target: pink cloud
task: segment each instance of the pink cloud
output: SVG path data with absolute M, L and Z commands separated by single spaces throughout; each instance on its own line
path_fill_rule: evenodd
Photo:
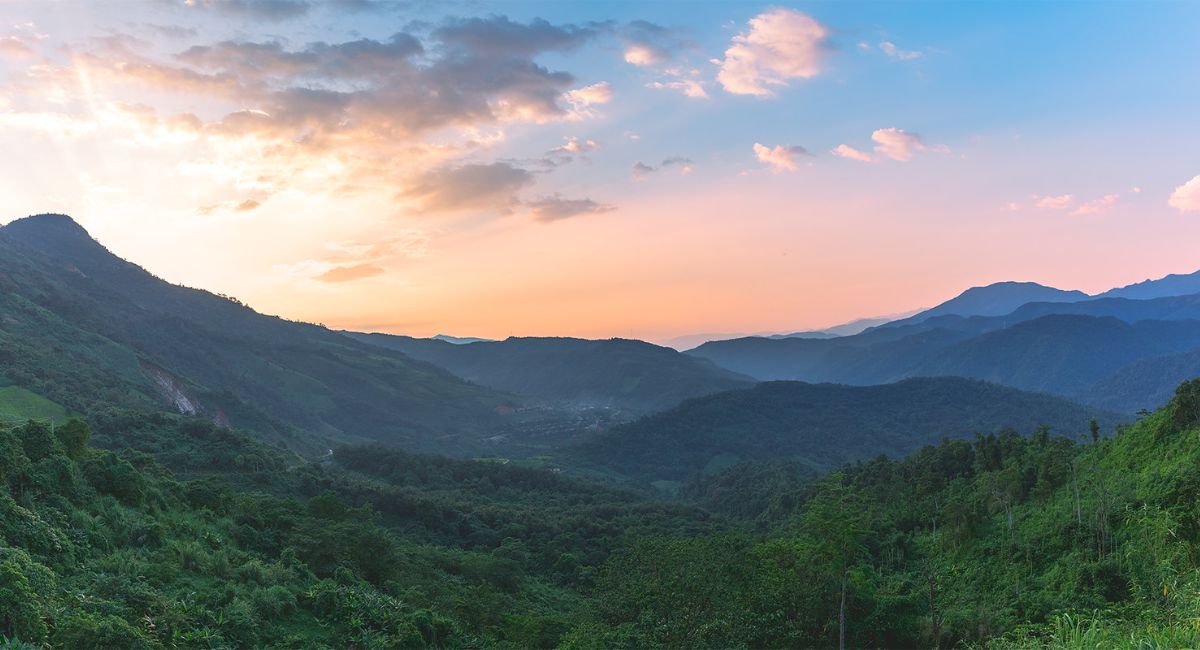
M 798 169 L 797 157 L 807 155 L 807 151 L 803 148 L 798 146 L 786 146 L 778 145 L 772 148 L 756 142 L 753 146 L 753 150 L 758 160 L 769 165 L 772 172 L 777 173 L 784 171 L 793 172 Z
M 1081 216 L 1095 214 L 1107 211 L 1114 206 L 1119 201 L 1120 195 L 1116 194 L 1109 194 L 1097 199 L 1084 203 L 1070 213 Z
M 717 79 L 729 93 L 765 97 L 773 95 L 771 86 L 786 86 L 790 80 L 811 78 L 819 74 L 829 47 L 827 41 L 830 30 L 816 20 L 796 10 L 777 8 L 760 14 L 748 21 L 749 30 L 735 36 L 723 59 L 716 61 L 721 67 Z
M 664 82 L 652 82 L 646 85 L 648 88 L 657 89 L 667 89 L 680 91 L 687 97 L 695 99 L 705 99 L 709 97 L 701 81 L 686 79 L 681 80 Z
M 1179 187 L 1177 187 L 1168 199 L 1168 205 L 1182 212 L 1200 212 L 1200 174 Z
M 14 36 L 7 36 L 5 37 L 0 37 L 0 55 L 4 55 L 23 58 L 33 56 L 34 52 L 24 41 Z
M 845 144 L 841 144 L 830 151 L 834 154 L 840 157 L 846 158 L 863 162 L 876 162 L 877 160 L 874 156 L 866 152 L 861 151 Z
M 934 151 L 944 153 L 950 151 L 943 144 L 932 147 L 926 145 L 920 135 L 895 128 L 887 128 L 874 131 L 871 139 L 876 142 L 875 151 L 894 160 L 906 162 L 912 159 L 916 152 Z
M 1062 194 L 1064 195 L 1042 196 L 1034 196 L 1035 201 L 1034 206 L 1039 209 L 1060 210 L 1067 209 L 1074 200 L 1074 196 L 1070 194 Z
M 642 67 L 659 65 L 665 62 L 667 58 L 661 50 L 644 45 L 632 45 L 624 51 L 624 60 L 630 64 Z

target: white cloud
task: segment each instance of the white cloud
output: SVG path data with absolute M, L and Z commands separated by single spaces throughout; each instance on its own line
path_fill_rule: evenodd
M 680 91 L 687 97 L 695 99 L 705 99 L 709 97 L 704 87 L 702 82 L 690 79 L 684 79 L 682 80 L 663 82 L 653 82 L 646 84 L 646 87 L 654 89 L 667 89 Z
M 718 80 L 729 93 L 764 97 L 773 95 L 772 86 L 786 86 L 790 80 L 811 78 L 819 74 L 829 48 L 826 40 L 830 30 L 816 20 L 796 10 L 777 8 L 760 14 L 748 21 L 749 28 L 746 32 L 736 35 L 719 64 Z
M 609 82 L 601 82 L 566 92 L 565 99 L 573 106 L 579 108 L 608 103 L 612 98 L 612 90 Z
M 772 172 L 777 173 L 785 171 L 792 172 L 796 171 L 799 166 L 797 158 L 809 154 L 803 147 L 778 145 L 772 148 L 756 142 L 752 147 L 756 157 L 759 161 L 770 166 Z
M 1200 212 L 1200 174 L 1186 183 L 1176 188 L 1169 198 L 1168 205 L 1182 212 Z
M 590 139 L 582 140 L 573 136 L 565 138 L 564 144 L 551 150 L 547 153 L 554 154 L 567 154 L 574 155 L 591 152 L 599 149 L 600 145 L 595 141 Z
M 889 57 L 898 60 L 912 60 L 924 56 L 920 51 L 912 51 L 902 50 L 893 43 L 889 41 L 883 41 L 878 44 L 880 49 Z
M 862 162 L 876 162 L 877 160 L 874 156 L 866 152 L 854 148 L 845 144 L 841 144 L 830 151 L 834 154 L 840 157 L 846 158 Z
M 624 60 L 628 63 L 641 67 L 661 65 L 668 59 L 661 50 L 643 45 L 632 45 L 624 51 Z

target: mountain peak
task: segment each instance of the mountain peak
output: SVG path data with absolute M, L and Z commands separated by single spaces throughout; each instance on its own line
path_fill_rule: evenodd
M 1063 303 L 1088 299 L 1088 295 L 1080 291 L 1069 291 L 1043 285 L 1035 282 L 1005 281 L 982 286 L 971 287 L 950 300 L 908 318 L 890 322 L 887 326 L 919 323 L 936 316 L 953 315 L 966 317 L 977 316 L 997 316 L 1009 313 L 1026 303 L 1037 302 Z
M 85 263 L 113 265 L 117 263 L 126 264 L 114 256 L 71 217 L 64 214 L 48 213 L 35 215 L 16 220 L 0 228 L 0 236 L 53 258 L 81 265 Z
M 57 213 L 45 213 L 29 216 L 15 220 L 0 229 L 9 234 L 16 233 L 29 233 L 36 232 L 45 234 L 82 236 L 88 239 L 92 239 L 89 233 L 70 216 Z

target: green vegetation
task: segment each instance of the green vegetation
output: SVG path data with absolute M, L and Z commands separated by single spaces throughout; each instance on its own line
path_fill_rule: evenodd
M 52 430 L 39 422 L 0 431 L 0 636 L 57 647 L 829 647 L 844 634 L 847 647 L 919 647 L 985 644 L 989 647 L 1092 647 L 1135 642 L 1194 645 L 1200 586 L 1200 385 L 1200 381 L 1182 385 L 1170 407 L 1110 437 L 1083 444 L 1038 430 L 1031 438 L 1007 431 L 923 447 L 902 461 L 876 457 L 817 479 L 811 469 L 790 462 L 741 463 L 683 486 L 679 500 L 666 501 L 562 476 L 546 469 L 414 455 L 382 447 L 347 447 L 309 463 L 197 418 L 113 412 L 97 423 L 97 440 L 114 447 L 129 441 L 152 450 L 171 470 L 139 450 L 116 453 L 89 447 L 89 429 L 76 419 Z
M 747 463 L 685 489 L 686 494 L 736 504 L 738 490 L 759 507 L 738 513 L 742 520 L 770 528 L 762 535 L 651 538 L 617 553 L 600 575 L 586 631 L 591 647 L 830 647 L 838 644 L 840 612 L 844 611 L 847 647 L 944 647 L 970 645 L 1007 648 L 1195 647 L 1200 640 L 1200 559 L 1200 380 L 1182 384 L 1169 407 L 1107 439 L 1084 445 L 1039 430 L 1029 439 L 1011 431 L 927 447 L 899 462 L 883 458 L 849 466 L 816 484 L 781 479 L 778 465 L 765 471 Z M 768 482 L 777 500 L 763 504 L 756 480 Z
M 1043 424 L 1064 435 L 1085 435 L 1092 417 L 1099 417 L 1107 432 L 1122 418 L 1058 398 L 962 378 L 921 378 L 880 386 L 855 387 L 830 384 L 815 385 L 793 382 L 768 382 L 747 390 L 731 391 L 688 401 L 678 407 L 601 434 L 565 454 L 563 459 L 598 471 L 615 473 L 646 483 L 658 480 L 687 481 L 702 473 L 711 474 L 742 460 L 792 459 L 814 470 L 831 470 L 840 464 L 884 454 L 898 457 L 945 438 L 964 438 L 1009 426 L 1028 432 Z
M 0 637 L 69 648 L 205 647 L 552 647 L 578 621 L 594 574 L 627 535 L 704 534 L 717 529 L 701 511 L 565 479 L 547 471 L 416 456 L 376 448 L 339 450 L 337 458 L 354 472 L 325 464 L 282 464 L 280 456 L 233 433 L 197 419 L 166 417 L 143 423 L 136 437 L 145 442 L 174 440 L 197 474 L 223 473 L 223 479 L 180 480 L 141 451 L 115 453 L 88 447 L 89 429 L 77 419 L 54 430 L 38 422 L 0 430 Z
M 17 386 L 2 386 L 0 390 L 0 421 L 7 420 L 54 420 L 65 422 L 68 417 L 67 411 L 59 405 L 37 394 Z

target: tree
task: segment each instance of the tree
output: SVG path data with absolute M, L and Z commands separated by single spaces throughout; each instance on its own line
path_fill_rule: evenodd
M 859 491 L 844 484 L 844 474 L 839 472 L 831 475 L 821 483 L 817 494 L 809 503 L 803 515 L 803 528 L 817 561 L 828 567 L 838 582 L 838 613 L 839 649 L 845 649 L 846 603 L 851 568 L 866 554 L 865 540 L 869 532 L 869 515 L 865 500 Z
M 1100 429 L 1097 420 L 1093 417 L 1090 422 L 1089 429 L 1091 434 L 1092 442 L 1094 443 L 1098 442 L 1100 434 Z

